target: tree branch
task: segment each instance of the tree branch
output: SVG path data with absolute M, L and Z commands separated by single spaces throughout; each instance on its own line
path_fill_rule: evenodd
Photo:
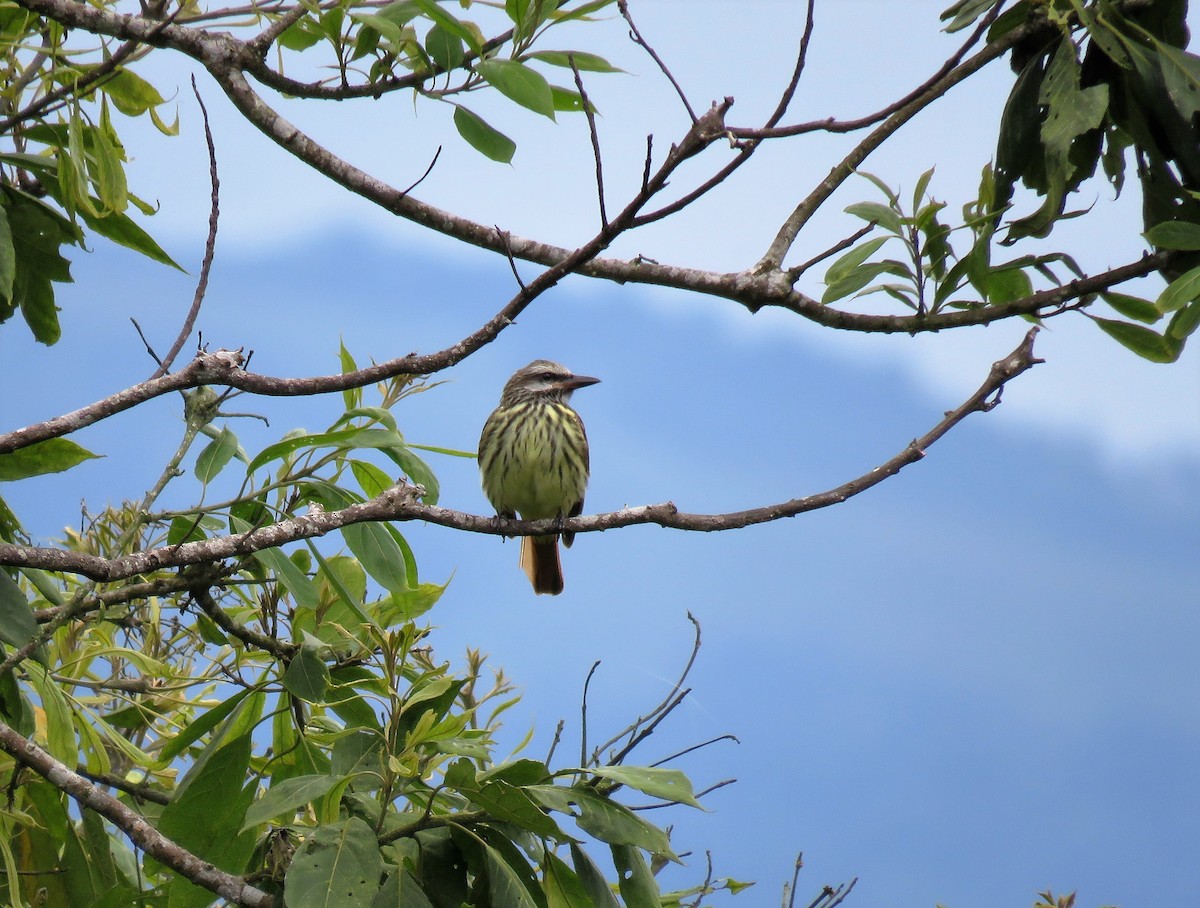
M 418 500 L 419 488 L 403 482 L 370 500 L 337 510 L 314 512 L 246 532 L 108 558 L 50 548 L 0 543 L 0 564 L 77 573 L 95 580 L 110 582 L 161 569 L 216 561 L 327 534 L 344 526 L 367 521 L 423 521 L 463 531 L 502 536 L 539 535 L 566 530 L 577 533 L 594 532 L 641 524 L 654 524 L 675 529 L 708 532 L 729 530 L 768 522 L 838 504 L 873 487 L 924 456 L 926 449 L 973 412 L 988 412 L 998 404 L 1004 385 L 1042 361 L 1032 355 L 1037 328 L 1033 328 L 1007 357 L 993 364 L 986 380 L 974 394 L 922 436 L 880 466 L 833 489 L 810 496 L 729 513 L 707 514 L 681 512 L 672 502 L 626 508 L 609 513 L 558 520 L 500 520 L 423 504 Z
M 185 878 L 237 904 L 254 908 L 271 908 L 276 903 L 272 896 L 250 885 L 239 877 L 214 867 L 161 834 L 143 817 L 52 756 L 33 741 L 21 735 L 5 723 L 0 722 L 0 748 L 21 764 L 28 767 L 74 799 L 84 808 L 92 810 L 114 823 L 138 847 Z

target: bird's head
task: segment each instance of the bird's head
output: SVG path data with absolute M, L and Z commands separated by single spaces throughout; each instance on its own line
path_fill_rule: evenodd
M 505 386 L 501 399 L 502 403 L 511 403 L 532 397 L 549 397 L 566 402 L 575 389 L 598 383 L 599 379 L 593 377 L 576 375 L 561 364 L 547 360 L 535 360 L 513 374 Z

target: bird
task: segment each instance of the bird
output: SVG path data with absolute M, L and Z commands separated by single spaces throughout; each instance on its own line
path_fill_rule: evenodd
M 517 370 L 504 385 L 499 405 L 486 420 L 479 442 L 478 459 L 483 489 L 499 518 L 533 520 L 579 516 L 590 472 L 588 442 L 583 422 L 569 403 L 573 391 L 598 383 L 600 379 L 575 374 L 559 363 L 540 358 Z M 558 595 L 564 588 L 558 545 L 559 533 L 521 538 L 520 564 L 537 594 Z M 563 545 L 571 546 L 575 534 L 562 532 Z

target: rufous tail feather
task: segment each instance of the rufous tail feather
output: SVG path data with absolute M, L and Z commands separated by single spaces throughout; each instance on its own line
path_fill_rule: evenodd
M 524 536 L 521 541 L 520 565 L 530 580 L 536 594 L 559 595 L 563 590 L 564 584 L 556 536 L 536 537 Z

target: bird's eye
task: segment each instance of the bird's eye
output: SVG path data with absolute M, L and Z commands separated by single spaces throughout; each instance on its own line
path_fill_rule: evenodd
M 554 373 L 550 372 L 543 372 L 540 376 L 542 380 L 547 381 L 554 381 L 555 377 Z

